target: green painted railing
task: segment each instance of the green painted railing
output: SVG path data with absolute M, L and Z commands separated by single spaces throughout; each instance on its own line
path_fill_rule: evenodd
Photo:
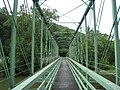
M 24 81 L 20 83 L 15 87 L 12 89 L 10 90 L 28 90 L 29 88 L 33 89 L 31 88 L 36 82 L 39 83 L 39 87 L 35 88 L 35 89 L 40 90 L 50 90 L 56 75 L 61 63 L 61 61 L 59 57 L 58 59 L 53 62 L 42 69 L 34 74 L 30 77 Z
M 46 19 L 46 17 L 43 12 L 38 2 L 38 0 L 33 0 L 33 6 L 32 11 L 31 13 L 27 13 L 29 8 L 27 4 L 26 10 L 26 15 L 30 15 L 28 16 L 30 17 L 26 16 L 27 17 L 25 21 L 30 20 L 30 27 L 24 30 L 29 30 L 30 33 L 31 31 L 31 35 L 29 35 L 29 41 L 31 37 L 31 39 L 30 43 L 26 42 L 24 43 L 23 41 L 21 44 L 21 40 L 18 40 L 18 38 L 20 39 L 21 38 L 26 41 L 28 40 L 26 38 L 21 36 L 24 33 L 26 33 L 25 37 L 29 33 L 23 32 L 21 29 L 20 34 L 21 34 L 20 36 L 17 34 L 15 33 L 19 33 L 19 27 L 17 23 L 17 19 L 20 18 L 17 16 L 17 12 L 19 1 L 17 0 L 13 0 L 13 10 L 10 11 L 11 13 L 11 15 L 9 15 L 9 11 L 7 5 L 7 2 L 9 5 L 10 1 L 9 0 L 6 2 L 3 0 L 4 6 L 5 6 L 5 10 L 8 12 L 7 15 L 10 16 L 9 18 L 12 23 L 11 24 L 12 29 L 11 32 L 11 42 L 10 52 L 9 50 L 7 51 L 11 53 L 9 54 L 11 55 L 6 55 L 4 51 L 6 51 L 6 48 L 4 48 L 5 43 L 2 44 L 3 41 L 1 40 L 5 37 L 0 37 L 0 59 L 2 64 L 4 69 L 3 70 L 1 66 L 0 75 L 2 72 L 3 76 L 5 71 L 5 77 L 1 77 L 4 79 L 2 80 L 1 78 L 0 83 L 0 87 L 5 80 L 7 82 L 6 87 L 9 87 L 11 90 L 18 83 L 16 79 L 17 77 L 15 76 L 21 75 L 25 73 L 27 73 L 27 75 L 34 75 L 34 72 L 35 74 L 37 70 L 40 70 L 47 65 L 52 62 L 59 57 L 59 48 L 56 41 L 53 36 L 51 32 L 52 26 L 54 25 L 50 25 L 50 24 Z M 55 74 L 56 69 L 51 72 L 51 73 L 48 78 L 53 74 Z M 28 51 L 26 48 L 25 48 L 27 45 L 31 47 Z M 38 16 L 41 18 L 36 17 L 36 13 L 37 11 L 39 12 Z M 39 24 L 35 22 L 37 21 L 35 20 L 39 21 Z M 21 64 L 20 62 L 26 62 Z M 51 79 L 50 83 L 51 83 L 53 79 Z M 24 27 L 25 26 L 21 26 L 20 28 Z M 19 52 L 19 56 L 18 54 L 15 54 Z M 11 8 L 10 5 L 9 8 Z M 24 20 L 23 23 L 25 23 Z M 19 59 L 17 58 L 18 56 L 19 58 Z M 54 65 L 53 63 L 52 67 Z M 35 38 L 37 37 L 38 39 Z M 31 51 L 31 56 L 30 54 Z M 25 1 L 24 4 L 25 5 Z M 32 23 L 32 27 L 31 25 Z M 19 61 L 19 65 L 18 63 Z M 27 65 L 27 69 L 26 67 Z M 0 89 L 1 90 L 1 86 Z M 27 0 L 26 2 L 27 3 Z M 39 25 L 36 25 L 37 24 Z M 31 28 L 33 29 L 30 29 Z M 9 63 L 6 63 L 7 62 Z M 8 84 L 10 85 L 7 85 Z
M 100 73 L 99 72 L 101 68 L 100 66 L 102 65 L 104 60 L 102 60 L 103 59 L 105 59 L 107 53 L 110 46 L 110 43 L 113 39 L 110 40 L 110 38 L 113 38 L 114 35 L 114 49 L 115 61 L 115 67 L 114 65 L 115 71 L 115 80 L 117 85 L 120 85 L 120 49 L 119 41 L 118 24 L 119 20 L 117 21 L 118 14 L 120 10 L 120 8 L 119 7 L 117 11 L 117 9 L 116 0 L 111 0 L 112 2 L 113 19 L 113 24 L 111 29 L 110 36 L 108 38 L 107 43 L 103 52 L 103 55 L 100 56 L 100 53 L 97 52 L 101 52 L 100 49 L 102 48 L 98 48 L 99 40 L 99 28 L 97 31 L 96 27 L 99 27 L 98 22 L 98 20 L 96 23 L 95 1 L 97 0 L 91 0 L 88 5 L 78 26 L 72 38 L 72 39 L 69 44 L 68 57 L 69 57 L 81 64 L 86 66 L 87 68 L 91 67 L 94 68 L 96 73 Z M 89 22 L 89 18 L 88 18 L 90 13 L 94 14 L 93 15 L 93 25 L 91 28 L 91 24 Z M 94 49 L 91 48 L 91 45 L 92 44 L 88 43 L 92 41 L 91 35 L 93 35 L 94 39 L 93 38 L 94 45 Z M 92 60 L 93 65 L 91 65 L 90 57 L 94 58 Z M 111 37 L 112 33 L 111 35 L 113 29 L 114 29 L 114 33 L 115 34 Z M 91 30 L 95 31 L 90 35 Z M 94 56 L 93 56 L 89 53 L 94 53 Z M 89 77 L 86 75 L 88 81 L 89 81 Z M 101 56 L 103 58 L 101 59 L 100 59 Z M 94 25 L 94 29 L 93 27 Z M 91 39 L 89 39 L 90 37 Z M 84 43 L 83 41 L 84 39 Z
M 87 74 L 92 80 L 93 80 L 97 83 L 101 85 L 103 87 L 105 88 L 103 89 L 110 90 L 120 90 L 120 86 L 119 86 L 112 82 L 106 79 L 100 75 L 93 71 L 89 69 L 82 65 L 70 58 L 68 58 L 67 62 L 70 69 L 78 85 L 80 89 L 81 90 L 87 90 L 87 86 L 92 90 L 97 90 L 94 86 L 90 81 L 91 80 L 88 81 L 86 77 Z M 86 74 L 83 74 L 84 73 Z

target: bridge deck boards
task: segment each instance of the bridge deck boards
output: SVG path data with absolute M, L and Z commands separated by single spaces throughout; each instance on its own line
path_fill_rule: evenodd
M 52 90 L 79 90 L 78 87 L 77 83 L 76 83 L 74 78 L 66 62 L 65 58 L 63 58 L 62 61 L 60 68 L 58 72 L 55 80 L 52 87 Z

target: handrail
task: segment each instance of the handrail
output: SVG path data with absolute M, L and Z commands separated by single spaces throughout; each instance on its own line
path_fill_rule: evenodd
M 10 90 L 26 90 L 29 89 L 36 82 L 40 79 L 41 76 L 43 76 L 45 74 L 46 71 L 49 71 L 49 73 L 51 73 L 52 69 L 54 69 L 54 67 L 56 67 L 56 64 L 57 64 L 57 66 L 60 66 L 61 61 L 60 61 L 60 58 L 58 58 L 57 60 L 54 61 L 51 64 L 48 65 L 39 71 L 31 76 L 33 75 L 12 89 Z M 59 69 L 59 67 L 56 68 Z M 56 75 L 53 73 L 53 75 Z M 44 82 L 44 79 L 43 82 Z M 51 68 L 53 68 L 51 69 Z M 56 71 L 56 69 L 55 70 Z M 58 64 L 59 64 L 59 65 Z M 48 74 L 49 75 L 49 74 Z M 54 77 L 55 77 L 55 76 Z
M 68 57 L 68 59 L 69 60 L 68 63 L 70 63 L 71 66 L 72 66 L 72 69 L 74 69 L 74 71 L 77 71 L 78 74 L 78 71 L 77 70 L 78 70 L 78 68 L 85 72 L 87 75 L 89 75 L 90 77 L 93 78 L 95 81 L 104 87 L 104 88 L 108 90 L 120 90 L 120 86 L 119 86 L 108 80 L 93 71 L 87 68 L 70 58 Z M 82 74 L 79 72 L 79 74 Z M 88 83 L 88 86 L 90 87 Z M 73 63 L 71 64 L 71 63 Z M 76 69 L 77 69 L 77 70 Z M 84 80 L 84 79 L 83 79 Z M 88 81 L 87 81 L 88 82 Z

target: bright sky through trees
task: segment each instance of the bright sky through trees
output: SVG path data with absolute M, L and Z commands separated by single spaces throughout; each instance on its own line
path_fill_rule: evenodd
M 83 5 L 67 14 L 66 14 L 68 12 L 78 6 L 84 3 L 83 2 L 82 0 L 48 0 L 40 7 L 45 8 L 49 8 L 47 7 L 54 9 L 55 9 L 59 12 L 57 14 L 60 16 L 64 14 L 65 14 L 67 15 L 60 17 L 58 25 L 59 24 L 60 24 L 76 30 L 77 26 L 75 26 L 79 24 L 76 23 L 76 25 L 73 23 L 59 23 L 62 22 L 78 22 L 80 21 L 87 6 L 86 4 Z M 111 0 L 105 0 L 104 9 L 103 10 L 101 21 L 99 29 L 100 29 L 100 32 L 109 34 L 110 30 L 112 26 L 112 13 Z M 95 4 L 96 8 L 96 18 L 97 18 L 100 5 L 101 0 L 97 0 L 95 2 L 96 6 Z M 19 7 L 22 4 L 24 4 L 24 0 L 18 0 Z M 32 6 L 32 0 L 27 0 L 28 2 L 29 7 Z M 116 0 L 117 4 L 117 10 L 120 5 L 120 0 Z M 13 0 L 9 0 L 11 7 L 12 9 L 13 7 Z M 4 5 L 2 0 L 0 2 L 1 3 L 0 7 L 3 7 Z M 91 22 L 91 29 L 93 28 L 93 24 Z M 39 0 L 39 2 L 44 2 L 44 0 Z M 88 3 L 90 2 L 87 0 L 83 0 Z M 119 11 L 118 18 L 120 18 L 120 13 Z M 120 32 L 120 23 L 119 25 L 119 34 Z M 91 16 L 93 16 L 92 13 Z M 90 16 L 89 14 L 88 18 Z M 103 2 L 104 0 L 102 0 Z M 9 11 L 9 8 L 8 9 Z M 92 18 L 93 20 L 93 17 Z M 84 25 L 83 26 L 84 28 Z

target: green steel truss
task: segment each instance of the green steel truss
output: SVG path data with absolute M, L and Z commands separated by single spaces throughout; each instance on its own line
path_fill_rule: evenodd
M 49 26 L 45 16 L 40 7 L 38 0 L 33 0 L 32 21 L 32 35 L 31 33 L 32 38 L 31 43 L 32 43 L 31 52 L 31 63 L 32 64 L 27 67 L 30 68 L 31 76 L 29 77 L 25 80 L 17 85 L 15 83 L 15 71 L 16 55 L 15 57 L 16 51 L 16 40 L 17 34 L 16 36 L 17 28 L 17 16 L 18 0 L 14 0 L 14 5 L 12 14 L 13 18 L 12 20 L 11 18 L 12 24 L 11 42 L 10 57 L 10 72 L 8 71 L 8 67 L 5 60 L 5 57 L 1 39 L 0 37 L 0 56 L 2 60 L 5 71 L 5 76 L 9 79 L 10 89 L 13 90 L 25 90 L 29 89 L 37 82 L 39 83 L 39 87 L 35 88 L 38 90 L 50 90 L 54 81 L 56 75 L 61 63 L 61 58 L 59 58 L 59 48 L 50 30 L 52 25 L 50 26 Z M 116 13 L 117 15 L 116 6 L 116 0 L 110 0 L 112 1 L 113 21 L 115 21 L 116 22 L 114 28 L 114 38 L 115 54 L 116 80 L 116 84 L 106 79 L 100 75 L 98 73 L 98 62 L 99 64 L 98 57 L 97 37 L 96 22 L 95 2 L 95 0 L 91 0 L 88 5 L 80 22 L 69 45 L 68 55 L 67 59 L 67 63 L 78 85 L 80 90 L 89 90 L 89 89 L 93 90 L 97 90 L 92 83 L 92 81 L 94 81 L 101 85 L 103 87 L 108 90 L 120 90 L 120 86 L 119 88 L 120 82 L 120 53 L 118 29 L 117 18 Z M 90 10 L 94 11 L 93 12 L 94 34 L 94 66 L 95 70 L 93 71 L 89 69 L 89 65 L 88 48 L 89 45 L 88 40 L 88 30 L 87 19 L 86 17 Z M 40 41 L 39 60 L 39 64 L 40 68 L 36 73 L 35 71 L 35 67 L 34 63 L 35 57 L 35 31 L 36 9 L 39 11 L 41 19 L 40 18 L 41 23 L 40 32 Z M 83 24 L 84 22 L 86 35 L 85 38 L 86 42 L 85 49 L 85 54 L 84 56 L 83 47 L 83 38 L 82 34 L 83 28 L 81 28 Z M 43 38 L 45 38 L 45 58 L 43 57 L 44 55 L 43 46 Z M 44 59 L 47 65 L 44 68 L 43 65 Z M 42 34 L 45 33 L 45 36 Z M 52 60 L 51 62 L 51 58 L 53 58 Z

